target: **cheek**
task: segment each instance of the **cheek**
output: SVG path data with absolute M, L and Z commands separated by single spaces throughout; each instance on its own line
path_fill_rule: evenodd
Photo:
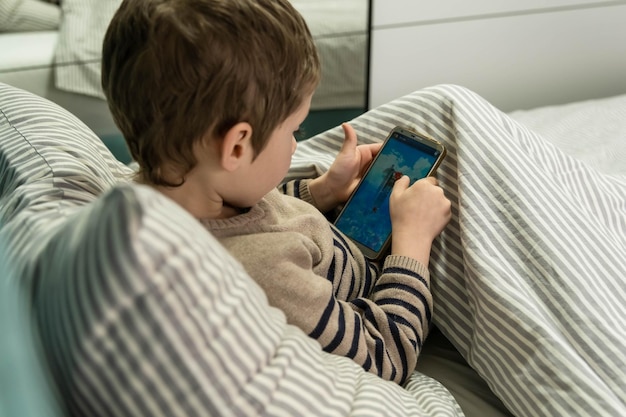
M 286 149 L 284 146 L 280 151 L 280 159 L 273 160 L 274 166 L 274 170 L 277 176 L 284 176 L 289 168 L 291 164 L 292 153 L 289 151 L 292 149 Z
M 295 150 L 295 146 L 294 142 L 283 141 L 283 142 L 280 146 L 280 148 L 276 150 L 274 162 L 275 162 L 277 166 L 282 166 L 285 164 L 289 165 L 291 161 L 291 158 Z
M 263 166 L 261 176 L 265 176 L 265 181 L 273 182 L 280 181 L 283 179 L 290 167 L 293 151 L 292 153 L 293 145 L 284 142 L 278 146 L 273 146 L 264 150 L 264 160 L 259 164 Z
M 292 138 L 292 142 L 291 142 L 290 146 L 286 147 L 286 155 L 284 159 L 285 159 L 286 163 L 286 170 L 290 167 L 293 154 L 295 153 L 297 145 L 295 138 Z

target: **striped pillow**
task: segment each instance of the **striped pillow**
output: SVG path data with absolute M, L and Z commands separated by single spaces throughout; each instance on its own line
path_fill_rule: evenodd
M 51 102 L 5 84 L 0 84 L 0 100 L 2 104 L 0 115 L 0 222 L 2 229 L 0 236 L 10 236 L 9 254 L 19 275 L 19 270 L 29 268 L 55 229 L 59 227 L 72 212 L 94 199 L 117 182 L 127 180 L 132 172 L 129 168 L 117 161 L 96 135 L 87 128 L 81 121 Z

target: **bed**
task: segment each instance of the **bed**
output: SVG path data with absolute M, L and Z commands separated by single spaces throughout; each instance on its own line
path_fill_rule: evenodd
M 186 406 L 214 414 L 256 415 L 262 405 L 267 415 L 399 415 L 484 416 L 625 415 L 626 341 L 626 162 L 626 96 L 621 82 L 615 82 L 614 95 L 606 94 L 606 80 L 596 79 L 581 88 L 581 100 L 559 104 L 563 87 L 542 91 L 540 104 L 527 110 L 501 109 L 473 90 L 453 84 L 430 85 L 382 104 L 352 121 L 362 143 L 380 140 L 397 123 L 444 141 L 450 153 L 437 175 L 453 204 L 454 219 L 435 244 L 431 265 L 435 311 L 433 328 L 411 380 L 402 388 L 376 381 L 344 361 L 324 354 L 266 304 L 252 281 L 241 276 L 225 254 L 174 207 L 143 188 L 126 183 L 131 169 L 119 163 L 88 129 L 53 105 L 0 86 L 0 154 L 1 160 L 0 239 L 5 242 L 10 275 L 28 286 L 53 269 L 60 278 L 37 288 L 37 316 L 47 361 L 53 364 L 52 378 L 75 414 L 88 409 L 91 415 L 141 415 L 142 407 L 150 407 L 153 416 Z M 192 349 L 200 342 L 191 336 L 187 347 L 166 344 L 157 354 L 130 337 L 105 344 L 95 353 L 83 348 L 81 332 L 66 318 L 85 307 L 62 288 L 83 276 L 128 285 L 115 279 L 126 277 L 149 282 L 156 263 L 167 260 L 161 279 L 199 275 L 216 280 L 205 289 L 216 297 L 230 296 L 236 316 L 209 309 L 215 320 L 200 329 L 214 335 L 217 327 L 229 332 L 202 355 Z M 341 129 L 335 128 L 299 143 L 288 178 L 313 177 L 327 169 L 341 143 Z M 203 370 L 218 366 L 223 375 L 242 377 L 244 370 L 257 378 L 227 379 Z M 244 320 L 264 323 L 265 332 L 250 332 Z M 112 320 L 114 331 L 129 331 L 128 320 Z M 166 393 L 173 374 L 178 397 L 155 395 Z M 174 211 L 180 227 L 161 230 Z M 150 314 L 128 316 L 150 328 Z M 546 77 L 562 76 L 564 68 L 544 68 Z M 214 258 L 186 247 L 212 247 Z M 123 299 L 131 312 L 144 311 L 130 299 Z M 270 386 L 283 388 L 276 397 L 264 396 Z M 181 386 L 211 386 L 212 390 L 182 390 Z M 498 94 L 516 97 L 504 84 Z M 142 352 L 130 359 L 114 352 Z M 242 319 L 219 327 L 228 316 Z M 134 373 L 111 372 L 128 366 Z M 61 336 L 71 333 L 73 345 Z M 600 60 L 589 64 L 601 68 Z
M 22 32 L 0 32 L 0 81 L 29 91 L 52 100 L 70 111 L 82 120 L 102 138 L 114 142 L 120 134 L 109 113 L 100 85 L 100 65 L 101 43 L 109 20 L 121 0 L 66 0 L 62 2 L 63 18 L 58 29 Z M 361 113 L 365 110 L 366 93 L 367 21 L 368 5 L 366 0 L 330 1 L 293 0 L 294 5 L 303 15 L 307 21 L 318 48 L 322 65 L 322 80 L 313 100 L 310 126 L 307 130 L 311 135 L 330 125 L 326 121 Z M 36 13 L 37 10 L 25 9 L 24 13 Z
M 345 371 L 353 377 L 342 400 L 360 412 L 424 415 L 434 407 L 443 415 L 622 415 L 626 410 L 623 383 L 626 379 L 624 307 L 626 260 L 626 175 L 624 171 L 626 95 L 505 115 L 471 90 L 453 85 L 440 85 L 416 91 L 364 114 L 352 121 L 362 143 L 379 140 L 397 123 L 443 140 L 450 154 L 436 175 L 453 202 L 454 218 L 434 247 L 431 263 L 436 326 L 418 364 L 418 370 L 400 392 L 366 378 L 342 362 L 338 365 L 311 346 L 286 351 L 307 354 L 283 359 L 293 373 L 303 391 L 289 392 L 295 398 L 307 398 L 318 380 L 304 368 L 345 381 Z M 124 256 L 160 239 L 201 239 L 190 246 L 213 245 L 181 219 L 176 228 L 163 229 L 164 219 L 181 213 L 146 191 L 126 184 L 131 169 L 120 163 L 79 122 L 51 107 L 4 86 L 0 90 L 3 117 L 0 155 L 3 159 L 0 238 L 5 244 L 6 259 L 21 283 L 38 282 L 36 305 L 54 375 L 71 363 L 78 378 L 58 378 L 62 393 L 77 402 L 70 405 L 84 411 L 84 402 L 101 395 L 126 397 L 129 391 L 145 397 L 160 376 L 152 370 L 150 355 L 134 359 L 145 373 L 119 374 L 108 372 L 119 346 L 114 343 L 102 351 L 85 350 L 78 328 L 69 346 L 59 330 L 69 325 L 65 318 L 87 307 L 79 301 L 106 302 L 64 293 L 63 280 L 79 279 L 83 267 L 100 285 L 113 277 L 151 277 L 149 263 L 168 258 L 174 269 L 185 266 L 187 275 L 209 273 L 196 261 L 176 261 L 179 255 L 162 250 L 184 246 L 181 242 L 149 248 L 137 258 Z M 289 178 L 315 176 L 328 167 L 342 139 L 339 127 L 298 144 Z M 179 347 L 159 353 L 159 365 L 197 366 L 197 361 L 223 362 L 223 346 L 207 356 L 182 356 Z M 260 334 L 239 334 L 237 326 L 230 328 L 242 345 L 235 353 L 248 357 Z M 109 415 L 131 415 L 133 410 L 109 406 L 102 409 Z M 206 392 L 178 392 L 171 401 L 190 401 L 189 395 L 210 395 Z M 240 288 L 250 288 L 252 298 L 260 297 L 251 280 Z M 120 317 L 111 331 L 121 331 L 127 320 Z M 253 380 L 239 389 L 260 390 Z M 53 270 L 56 281 L 40 280 Z M 360 395 L 376 399 L 376 403 L 359 401 Z M 126 261 L 106 266 L 117 255 Z M 281 357 L 284 347 L 279 343 L 275 354 Z M 137 241 L 149 228 L 151 237 Z M 136 211 L 125 213 L 130 200 Z M 205 250 L 195 256 L 207 257 Z
M 267 306 L 253 304 L 263 312 L 244 310 L 234 316 L 245 322 L 226 326 L 231 333 L 209 352 L 195 350 L 197 331 L 216 331 L 212 320 L 185 336 L 188 346 L 169 346 L 161 334 L 158 354 L 134 341 L 135 320 L 149 320 L 140 326 L 155 327 L 139 296 L 119 299 L 133 316 L 85 316 L 90 323 L 75 327 L 69 319 L 95 303 L 104 307 L 126 292 L 88 289 L 112 283 L 139 289 L 156 276 L 172 281 L 163 288 L 176 288 L 177 276 L 206 276 L 219 282 L 233 274 L 231 267 L 206 267 L 205 262 L 229 259 L 179 211 L 152 192 L 127 182 L 132 169 L 117 161 L 90 131 L 56 107 L 0 85 L 2 178 L 0 239 L 5 242 L 9 271 L 33 298 L 43 346 L 55 380 L 70 408 L 95 415 L 133 415 L 133 399 L 161 402 L 169 397 L 169 407 L 188 404 L 249 414 L 260 405 L 310 411 L 314 405 L 303 400 L 315 389 L 318 406 L 344 416 L 349 408 L 359 415 L 405 414 L 424 415 L 436 409 L 441 416 L 470 415 L 623 415 L 626 411 L 623 383 L 626 379 L 624 306 L 626 263 L 626 177 L 624 170 L 626 95 L 506 115 L 469 89 L 453 85 L 440 85 L 416 91 L 371 111 L 351 121 L 363 143 L 380 140 L 391 127 L 399 123 L 440 139 L 450 152 L 436 175 L 453 203 L 453 220 L 434 245 L 431 268 L 435 304 L 434 329 L 413 376 L 404 388 L 373 380 L 336 357 L 323 354 Z M 339 127 L 300 143 L 288 178 L 313 177 L 327 168 L 342 141 Z M 251 280 L 238 277 L 235 285 L 208 286 L 215 296 L 237 293 L 235 305 L 264 298 Z M 218 390 L 182 390 L 174 401 L 166 392 L 172 370 L 184 384 L 209 383 Z M 242 385 L 233 391 L 232 380 L 213 373 L 182 372 L 199 368 L 205 370 L 223 363 Z M 286 385 L 287 404 L 253 394 L 282 384 Z M 84 349 L 96 341 L 82 332 L 101 326 L 99 319 L 108 321 L 98 349 Z M 274 346 L 259 357 L 249 355 L 257 349 L 234 349 L 231 340 L 243 340 L 238 346 Z M 268 322 L 266 332 L 247 334 L 246 317 L 258 324 Z M 241 377 L 241 363 L 259 378 Z M 177 217 L 176 228 L 162 227 L 171 216 Z M 101 397 L 125 399 L 119 403 L 101 403 Z M 154 372 L 153 366 L 175 367 L 165 373 Z M 344 393 L 338 398 L 326 390 L 331 387 Z M 223 312 L 208 310 L 209 317 L 222 317 Z M 159 397 L 150 389 L 156 384 L 163 391 Z M 254 360 L 270 360 L 271 366 L 260 366 Z M 154 263 L 165 260 L 168 266 L 155 269 Z M 209 253 L 191 248 L 211 246 Z M 224 405 L 224 391 L 233 402 Z M 109 338 L 121 331 L 126 336 Z

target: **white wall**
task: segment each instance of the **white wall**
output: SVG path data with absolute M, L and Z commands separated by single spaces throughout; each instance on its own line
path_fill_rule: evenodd
M 626 1 L 564 0 L 528 0 L 524 2 L 509 0 L 445 0 L 434 2 L 419 0 L 373 0 L 369 103 L 373 107 L 420 88 L 441 83 L 455 83 L 471 88 L 505 111 L 626 93 Z

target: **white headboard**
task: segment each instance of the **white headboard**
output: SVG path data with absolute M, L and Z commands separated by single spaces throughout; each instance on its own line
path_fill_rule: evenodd
M 504 111 L 510 111 L 626 93 L 626 1 L 562 0 L 528 0 L 523 2 L 512 0 L 444 0 L 433 2 L 406 0 L 372 0 L 372 10 L 369 89 L 369 108 L 373 107 L 420 88 L 441 83 L 461 84 L 477 92 Z

